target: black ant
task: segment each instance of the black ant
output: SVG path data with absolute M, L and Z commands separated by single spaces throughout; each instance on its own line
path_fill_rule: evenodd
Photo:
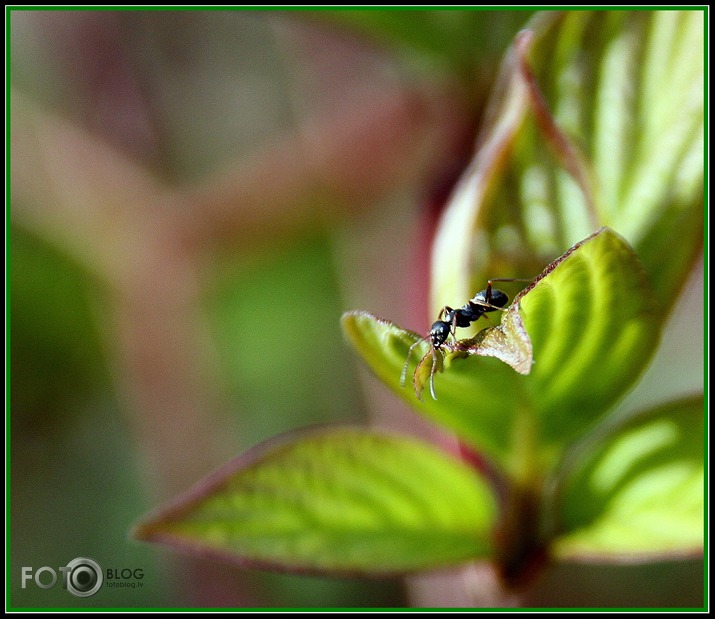
M 450 347 L 446 343 L 450 333 L 456 342 L 456 327 L 464 328 L 469 326 L 487 313 L 499 310 L 504 312 L 509 300 L 507 294 L 502 291 L 492 287 L 492 283 L 496 281 L 512 282 L 517 281 L 532 281 L 519 279 L 496 278 L 488 280 L 487 288 L 479 292 L 461 308 L 456 309 L 446 306 L 439 313 L 438 320 L 433 323 L 427 336 L 419 339 L 410 346 L 405 364 L 402 371 L 400 385 L 404 387 L 408 367 L 414 347 L 426 340 L 430 342 L 430 350 L 423 358 L 418 366 L 422 364 L 428 355 L 432 354 L 432 365 L 430 371 L 430 393 L 436 401 L 433 378 L 437 367 L 437 351 L 441 351 L 443 346 Z

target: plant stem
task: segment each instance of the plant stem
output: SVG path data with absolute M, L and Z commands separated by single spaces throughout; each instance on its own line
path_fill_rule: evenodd
M 524 408 L 516 418 L 514 434 L 513 462 L 511 478 L 508 482 L 503 500 L 503 515 L 501 524 L 496 534 L 497 552 L 496 563 L 501 577 L 508 588 L 518 588 L 528 583 L 543 565 L 546 557 L 546 546 L 542 533 L 542 495 L 543 483 L 536 451 L 537 433 L 535 419 L 528 408 Z

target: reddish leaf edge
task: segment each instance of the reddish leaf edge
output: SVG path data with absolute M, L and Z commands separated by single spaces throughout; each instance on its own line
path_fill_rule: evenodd
M 533 281 L 516 295 L 513 300 L 512 305 L 517 305 L 523 297 L 527 294 L 542 280 L 552 272 L 573 253 L 595 238 L 605 233 L 609 233 L 614 235 L 623 241 L 630 248 L 630 244 L 621 236 L 609 227 L 603 226 L 582 240 L 576 243 L 560 256 L 549 263 L 539 275 L 535 277 Z
M 193 504 L 220 488 L 231 475 L 257 464 L 301 439 L 348 433 L 359 433 L 410 441 L 428 446 L 459 462 L 459 458 L 434 444 L 406 434 L 352 424 L 317 424 L 274 436 L 250 448 L 227 463 L 219 467 L 174 499 L 152 511 L 138 521 L 129 531 L 128 538 L 142 542 L 159 543 L 183 554 L 222 562 L 246 569 L 256 569 L 296 575 L 312 576 L 383 579 L 396 578 L 417 574 L 428 574 L 472 564 L 477 558 L 405 570 L 397 569 L 382 569 L 378 566 L 365 570 L 334 568 L 321 568 L 303 563 L 280 562 L 242 556 L 226 551 L 207 547 L 201 543 L 157 530 L 164 521 L 175 519 L 191 509 Z

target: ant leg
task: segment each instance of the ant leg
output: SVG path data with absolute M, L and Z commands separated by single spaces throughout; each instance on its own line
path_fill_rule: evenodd
M 407 359 L 403 367 L 400 380 L 400 387 L 404 388 L 406 380 L 406 376 L 413 349 L 419 344 L 425 340 L 424 338 L 420 338 L 420 339 L 413 343 L 409 348 L 408 352 Z
M 456 342 L 457 314 L 450 306 L 444 306 L 438 315 L 438 320 L 441 320 L 443 316 L 445 316 L 451 313 L 452 315 L 450 333 Z
M 493 282 L 532 282 L 537 278 L 495 278 L 488 280 L 485 297 L 486 306 L 493 310 L 498 310 L 504 312 L 509 311 L 504 307 L 500 307 L 496 305 L 492 304 L 492 286 Z
M 437 353 L 435 347 L 431 347 L 432 357 L 432 366 L 430 370 L 430 392 L 433 400 L 437 400 L 434 388 L 434 375 L 436 370 L 437 362 L 437 356 L 436 358 Z
M 535 278 L 493 278 L 487 281 L 490 287 L 492 282 L 532 282 Z
M 490 303 L 490 302 L 479 300 L 475 298 L 470 299 L 469 303 L 482 307 L 489 308 L 489 310 L 497 310 L 503 312 L 507 312 L 509 308 L 501 307 L 497 306 Z M 485 316 L 485 313 L 483 313 L 479 316 Z
M 457 320 L 457 312 L 456 312 L 450 308 L 448 308 L 453 314 L 452 322 L 450 332 L 454 341 L 456 342 L 457 340 L 456 336 Z
M 487 281 L 487 285 L 485 298 L 487 306 L 492 307 L 495 309 L 502 309 L 504 312 L 503 308 L 496 307 L 491 305 L 492 282 L 532 282 L 536 278 L 494 278 Z
M 507 312 L 508 308 L 504 307 L 508 301 L 506 294 L 493 288 L 493 282 L 532 282 L 535 278 L 528 279 L 522 278 L 494 278 L 488 280 L 486 289 L 482 291 L 469 301 L 470 305 L 474 305 L 490 309 L 486 310 L 482 310 L 484 316 L 487 311 L 497 311 Z M 497 298 L 501 295 L 503 300 L 496 301 L 493 294 L 492 294 L 495 289 Z M 495 302 L 501 305 L 494 305 Z
M 452 317 L 451 324 L 450 333 L 456 342 L 457 314 L 452 308 L 448 306 L 444 306 L 439 313 L 438 320 L 442 320 L 442 317 L 452 313 Z

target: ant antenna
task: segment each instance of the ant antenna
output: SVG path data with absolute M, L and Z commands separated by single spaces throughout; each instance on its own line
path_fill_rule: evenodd
M 430 370 L 430 377 L 429 381 L 430 387 L 430 392 L 434 400 L 437 399 L 434 387 L 434 376 L 437 370 L 438 362 L 437 352 L 439 347 L 445 345 L 443 341 L 437 345 L 432 341 L 430 344 L 430 350 L 419 362 L 415 372 L 425 361 L 430 354 L 432 358 L 432 362 Z M 409 347 L 406 361 L 403 367 L 400 380 L 400 386 L 404 388 L 406 380 L 406 376 L 413 350 L 416 346 L 424 341 L 429 341 L 430 338 L 422 337 L 416 341 Z M 418 394 L 418 398 L 421 399 L 421 398 Z
M 422 342 L 428 339 L 423 337 L 416 341 L 409 347 L 408 352 L 407 358 L 402 371 L 400 381 L 400 387 L 404 388 L 406 380 L 407 371 L 412 354 L 413 349 Z

